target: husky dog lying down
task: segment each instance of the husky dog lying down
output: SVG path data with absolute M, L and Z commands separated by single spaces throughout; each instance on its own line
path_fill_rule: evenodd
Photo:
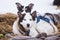
M 53 35 L 58 33 L 58 29 L 57 28 L 53 23 L 50 19 L 50 23 L 48 23 L 45 21 L 41 19 L 40 20 L 37 24 L 36 21 L 37 23 L 37 12 L 35 11 L 34 10 L 31 14 L 32 9 L 34 4 L 32 3 L 31 3 L 27 6 L 26 7 L 20 4 L 21 3 L 16 3 L 18 10 L 18 17 L 16 21 L 14 22 L 13 26 L 13 30 L 12 30 L 14 34 L 16 34 L 22 36 L 27 36 L 36 37 L 40 34 L 41 34 Z M 43 36 L 44 35 L 42 35 L 42 36 Z

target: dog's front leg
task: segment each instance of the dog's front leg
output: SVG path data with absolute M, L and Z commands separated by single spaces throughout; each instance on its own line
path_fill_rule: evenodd
M 29 35 L 32 37 L 36 37 L 38 34 L 38 33 L 35 29 L 34 27 L 30 29 L 30 31 Z

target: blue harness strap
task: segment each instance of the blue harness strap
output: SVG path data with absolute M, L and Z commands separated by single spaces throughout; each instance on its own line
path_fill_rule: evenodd
M 37 19 L 37 24 L 40 20 L 41 19 L 49 23 L 50 23 L 50 20 L 49 19 L 42 16 L 38 16 Z

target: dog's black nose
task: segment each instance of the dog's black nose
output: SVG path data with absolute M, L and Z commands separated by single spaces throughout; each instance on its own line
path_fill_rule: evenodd
M 31 24 L 27 24 L 27 27 L 31 26 L 29 25 Z

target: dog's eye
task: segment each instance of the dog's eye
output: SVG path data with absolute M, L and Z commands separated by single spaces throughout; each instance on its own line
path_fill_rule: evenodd
M 32 19 L 29 20 L 32 21 Z
M 26 21 L 26 19 L 23 20 Z

